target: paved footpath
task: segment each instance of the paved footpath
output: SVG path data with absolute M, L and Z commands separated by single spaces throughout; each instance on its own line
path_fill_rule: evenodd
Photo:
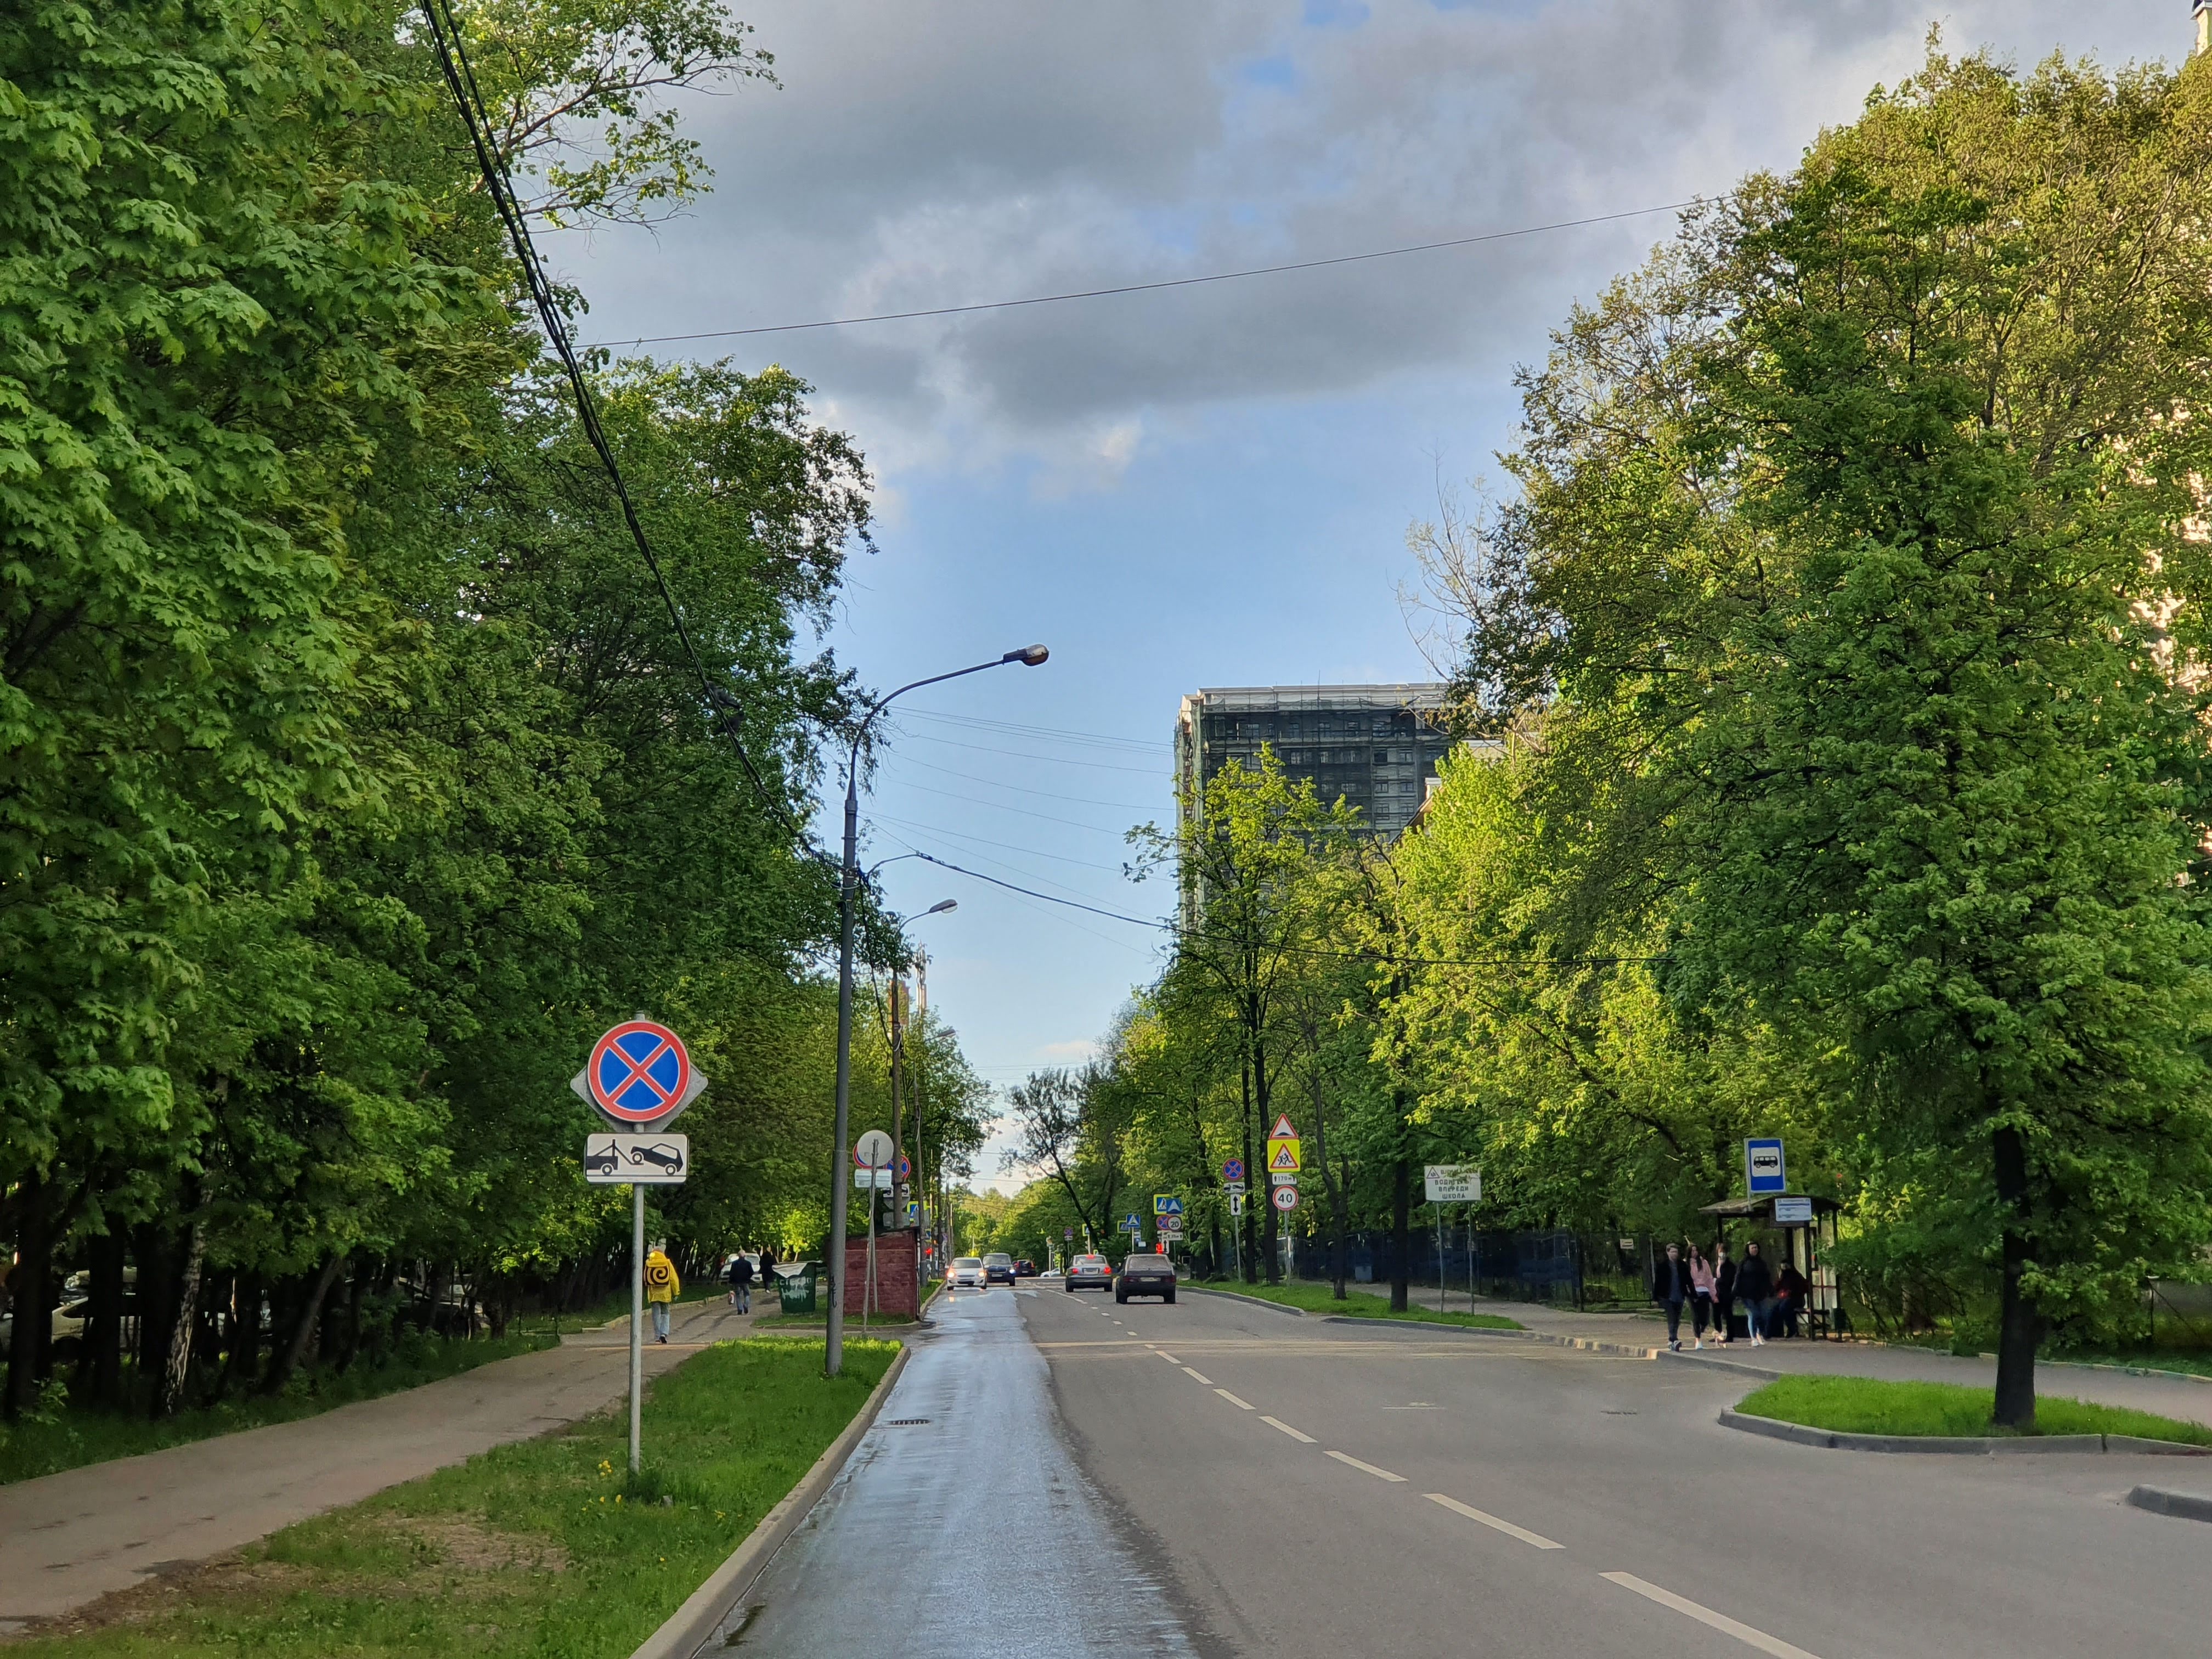
M 627 1389 L 627 1321 L 562 1339 L 561 1346 L 481 1366 L 461 1375 L 310 1417 L 0 1486 L 0 1634 L 30 1619 L 57 1616 L 171 1566 L 197 1562 L 493 1448 L 586 1417 L 622 1399 Z M 678 1306 L 668 1346 L 647 1341 L 643 1360 L 648 1378 L 670 1370 L 708 1345 L 744 1334 L 752 1323 L 717 1297 Z
M 1745 1340 L 1693 1352 L 1686 1321 L 1682 1359 L 1774 1372 L 1803 1372 L 1993 1386 L 1996 1371 L 1994 1358 L 1957 1357 L 1922 1348 L 1870 1342 L 1777 1340 L 1755 1348 Z M 2046 1361 L 2037 1365 L 2038 1393 L 2142 1410 L 2212 1426 L 2212 1382 L 2171 1375 L 2153 1377 L 2099 1367 Z M 1501 1313 L 1546 1334 L 1665 1348 L 1665 1328 L 1660 1318 L 1626 1313 L 1594 1314 L 1485 1298 L 1473 1304 L 1480 1311 Z M 1412 1297 L 1418 1306 L 1436 1307 L 1437 1291 L 1414 1286 Z M 1447 1292 L 1446 1308 L 1464 1311 L 1471 1305 L 1466 1291 Z M 1385 1297 L 1389 1287 L 1347 1286 L 1356 1294 Z

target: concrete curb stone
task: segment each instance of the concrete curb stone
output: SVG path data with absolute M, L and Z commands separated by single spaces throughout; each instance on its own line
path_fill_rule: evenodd
M 2091 1434 L 2039 1437 L 1947 1437 L 1869 1434 L 1827 1430 L 1723 1409 L 1717 1420 L 1724 1427 L 1821 1449 L 1920 1455 L 2003 1455 L 2061 1454 L 2106 1454 L 2212 1456 L 2212 1448 L 2119 1435 Z
M 2125 1501 L 2130 1505 L 2151 1512 L 2174 1517 L 2212 1523 L 2212 1497 L 2140 1485 L 2130 1490 Z
M 858 1413 L 793 1489 L 764 1516 L 750 1534 L 664 1624 L 635 1650 L 631 1659 L 691 1659 L 712 1636 L 727 1608 L 753 1585 L 775 1552 L 807 1515 L 840 1472 L 873 1423 L 913 1351 L 903 1346 Z
M 1218 1297 L 1292 1316 L 1305 1317 L 1304 1310 L 1258 1297 L 1192 1284 L 1182 1284 L 1178 1286 L 1179 1291 Z

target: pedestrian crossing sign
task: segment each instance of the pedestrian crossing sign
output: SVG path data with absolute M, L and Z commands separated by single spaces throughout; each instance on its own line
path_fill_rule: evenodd
M 1301 1142 L 1295 1139 L 1278 1139 L 1270 1140 L 1267 1167 L 1270 1174 L 1295 1173 L 1301 1169 Z
M 1172 1194 L 1155 1194 L 1153 1198 L 1153 1208 L 1155 1215 L 1181 1215 L 1184 1208 L 1182 1199 Z

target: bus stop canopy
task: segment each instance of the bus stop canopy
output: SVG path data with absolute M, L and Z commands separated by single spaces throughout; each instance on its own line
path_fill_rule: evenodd
M 1808 1200 L 1806 1194 L 1763 1194 L 1753 1197 L 1730 1200 L 1701 1207 L 1700 1213 L 1733 1219 L 1750 1219 L 1785 1226 L 1807 1224 L 1795 1222 L 1776 1223 L 1774 1207 L 1778 1199 L 1791 1199 L 1802 1203 Z M 1815 1218 L 1834 1214 L 1842 1207 L 1837 1200 L 1814 1194 L 1808 1199 L 1812 1212 Z

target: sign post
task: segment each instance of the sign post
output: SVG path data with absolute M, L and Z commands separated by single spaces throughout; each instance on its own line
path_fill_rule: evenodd
M 692 1068 L 685 1046 L 672 1030 L 641 1017 L 612 1027 L 595 1042 L 584 1069 L 571 1082 L 571 1088 L 620 1130 L 659 1132 L 681 1114 L 707 1087 L 707 1080 Z M 587 1137 L 585 1156 L 586 1179 L 592 1184 L 630 1184 L 633 1191 L 631 1306 L 629 1340 L 629 1466 L 633 1475 L 640 1471 L 641 1449 L 641 1370 L 645 1248 L 643 1185 L 681 1183 L 690 1169 L 687 1137 L 621 1133 Z
M 854 1162 L 867 1171 L 869 1189 L 869 1226 L 863 1298 L 863 1333 L 866 1337 L 876 1285 L 877 1190 L 890 1185 L 890 1166 L 896 1149 L 891 1137 L 880 1130 L 871 1130 L 861 1135 L 854 1146 Z

